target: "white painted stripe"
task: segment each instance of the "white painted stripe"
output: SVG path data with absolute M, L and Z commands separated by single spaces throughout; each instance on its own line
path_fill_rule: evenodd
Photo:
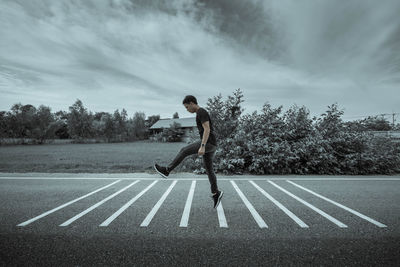
M 233 186 L 247 207 L 251 213 L 253 217 L 261 229 L 262 228 L 268 228 L 267 224 L 265 222 L 245 196 L 242 192 L 238 187 L 235 182 L 231 180 L 231 182 Z
M 163 203 L 170 192 L 177 182 L 177 180 L 174 180 L 173 182 L 162 196 L 150 212 L 141 224 L 140 226 L 143 227 L 147 227 L 158 210 Z
M 89 196 L 107 188 L 121 181 L 122 180 L 118 180 L 114 182 L 98 189 L 87 194 L 71 201 L 64 204 L 46 212 L 42 214 L 24 222 L 17 225 L 18 226 L 25 226 L 35 221 L 52 213 L 63 208 L 76 202 Z
M 130 187 L 139 182 L 139 181 L 140 180 L 136 181 L 123 188 L 115 193 L 102 200 L 80 213 L 70 219 L 66 221 L 60 225 L 58 226 L 67 226 L 73 222 L 91 211 L 117 195 L 121 193 Z
M 291 193 L 283 188 L 279 186 L 273 182 L 269 180 L 267 181 L 279 189 L 297 200 L 303 204 L 307 206 L 326 218 L 331 221 L 337 225 L 342 228 L 347 228 L 347 225 L 346 225 L 328 214 L 309 203 Z
M 343 205 L 325 197 L 321 195 L 306 188 L 288 180 L 286 181 L 308 192 L 325 200 L 342 208 L 364 219 L 378 226 L 379 227 L 387 227 L 386 225 L 379 222 L 373 219 L 354 210 Z
M 271 195 L 266 192 L 260 187 L 255 183 L 253 181 L 249 181 L 253 186 L 257 188 L 260 192 L 270 200 L 281 209 L 292 219 L 299 225 L 303 228 L 308 228 L 310 227 L 306 224 L 299 218 L 293 213 L 284 206 L 278 201 L 271 196 Z
M 223 208 L 222 203 L 222 201 L 221 201 L 218 206 L 217 209 L 217 213 L 220 227 L 223 228 L 228 228 L 227 222 L 226 219 Z
M 192 202 L 195 188 L 196 182 L 197 181 L 192 181 L 192 182 L 187 199 L 184 210 L 182 216 L 181 221 L 179 226 L 182 227 L 187 227 L 188 225 L 189 216 Z
M 117 179 L 124 180 L 158 180 L 159 178 L 138 177 L 136 178 L 128 177 L 130 178 L 118 177 L 0 177 L 0 180 L 113 180 Z M 400 178 L 341 178 L 329 177 L 323 178 L 313 177 L 311 178 L 291 178 L 290 180 L 324 181 L 324 180 L 347 181 L 400 181 Z M 221 177 L 217 180 L 223 180 L 227 181 L 234 180 L 246 180 L 244 181 L 252 180 L 265 181 L 267 178 L 256 178 L 252 177 L 244 178 L 223 178 Z M 208 178 L 180 178 L 178 177 L 174 180 L 201 180 L 208 181 Z M 271 180 L 287 180 L 287 177 L 283 178 L 273 177 L 267 179 Z
M 133 198 L 124 205 L 117 211 L 113 214 L 107 219 L 102 223 L 98 226 L 103 226 L 101 227 L 107 226 L 114 220 L 123 212 L 130 206 L 145 193 L 153 186 L 159 181 L 157 180 L 156 180 L 148 186 Z

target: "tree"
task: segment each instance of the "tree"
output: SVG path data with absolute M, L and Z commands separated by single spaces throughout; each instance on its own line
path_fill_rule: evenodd
M 126 111 L 124 108 L 123 110 L 120 114 L 118 109 L 114 113 L 113 118 L 115 130 L 115 134 L 118 135 L 119 139 L 121 140 L 125 138 L 127 130 L 126 123 L 126 115 L 127 117 Z
M 392 129 L 390 122 L 383 117 L 374 116 L 372 117 L 370 116 L 360 121 L 360 123 L 364 126 L 366 130 L 377 131 L 388 131 Z
M 32 137 L 33 137 L 39 141 L 39 143 L 43 143 L 45 139 L 54 138 L 56 129 L 59 125 L 55 120 L 50 108 L 43 105 L 41 105 L 37 110 L 35 118 L 35 123 L 34 121 L 35 126 L 32 133 Z
M 34 119 L 36 112 L 36 108 L 30 104 L 26 105 L 22 105 L 21 103 L 17 103 L 12 106 L 11 111 L 11 118 L 9 126 L 13 137 L 20 138 L 27 138 L 31 137 L 31 134 L 34 127 Z
M 320 116 L 322 116 L 323 117 L 318 119 L 317 124 L 317 128 L 322 134 L 324 138 L 331 138 L 337 136 L 344 128 L 344 124 L 341 118 L 343 114 L 343 110 L 339 110 L 338 107 L 337 103 L 335 103 L 330 106 L 328 106 L 328 110 Z
M 181 124 L 175 122 L 171 124 L 170 123 L 170 128 L 163 129 L 163 134 L 162 132 L 163 137 L 166 137 L 166 140 L 169 142 L 180 142 L 182 139 L 182 135 L 183 137 L 184 133 L 181 127 Z
M 390 122 L 383 117 L 375 116 L 367 116 L 369 117 L 359 120 L 353 121 L 349 121 L 344 123 L 347 129 L 354 131 L 387 131 L 392 130 L 392 126 Z
M 217 139 L 219 150 L 216 156 L 216 162 L 220 162 L 222 164 L 216 165 L 217 169 L 226 169 L 235 165 L 236 158 L 228 160 L 225 159 L 233 156 L 232 153 L 236 153 L 232 148 L 235 137 L 237 136 L 240 123 L 240 118 L 243 111 L 241 104 L 243 101 L 243 94 L 240 88 L 233 92 L 233 96 L 230 96 L 224 101 L 221 94 L 208 99 L 207 108 L 211 118 L 214 131 Z
M 313 128 L 313 121 L 309 117 L 309 111 L 304 105 L 300 108 L 294 105 L 285 113 L 283 118 L 285 123 L 285 139 L 289 141 L 297 141 L 306 137 L 312 132 Z
M 92 126 L 93 116 L 88 113 L 81 100 L 77 99 L 77 101 L 71 106 L 69 108 L 70 113 L 68 115 L 68 132 L 71 137 L 75 139 L 92 137 L 93 131 Z
M 54 119 L 58 121 L 62 121 L 67 122 L 68 117 L 68 113 L 65 111 L 60 111 L 62 110 L 55 112 L 54 115 Z
M 68 127 L 67 123 L 68 119 L 68 113 L 65 111 L 59 111 L 55 113 L 54 114 L 54 118 L 57 123 L 58 128 L 55 131 L 55 136 L 61 139 L 66 139 L 70 138 L 69 134 L 68 133 Z
M 107 113 L 102 116 L 102 120 L 104 127 L 104 135 L 107 139 L 107 142 L 110 142 L 115 133 L 115 128 L 113 119 L 112 115 Z
M 106 112 L 97 112 L 94 114 L 94 118 L 92 119 L 99 121 L 101 120 L 103 115 L 110 114 Z
M 233 96 L 228 96 L 228 99 L 224 102 L 221 94 L 208 99 L 207 108 L 212 119 L 213 126 L 217 139 L 231 137 L 234 135 L 239 124 L 239 119 L 243 111 L 241 104 L 244 100 L 243 99 L 243 94 L 240 88 L 233 92 Z
M 8 137 L 8 131 L 7 127 L 8 123 L 8 116 L 7 112 L 3 111 L 1 111 L 0 114 L 0 138 L 3 138 Z
M 145 113 L 141 112 L 136 112 L 132 120 L 133 134 L 133 135 L 135 138 L 136 139 L 144 139 L 146 136 L 145 117 Z
M 150 128 L 153 125 L 159 120 L 160 120 L 160 115 L 151 115 L 153 116 L 149 116 L 147 120 L 146 127 Z

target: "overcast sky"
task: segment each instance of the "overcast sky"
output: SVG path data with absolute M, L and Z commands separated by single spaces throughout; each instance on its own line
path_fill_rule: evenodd
M 193 93 L 204 107 L 207 99 L 220 93 L 224 98 L 239 87 L 244 93 L 245 114 L 259 109 L 268 101 L 274 108 L 282 104 L 285 110 L 294 104 L 306 106 L 312 115 L 319 115 L 335 102 L 345 111 L 344 118 L 385 113 L 400 112 L 400 0 L 322 1 L 272 0 L 268 1 L 218 0 L 198 1 L 180 0 L 176 1 L 120 0 L 0 0 L 0 110 L 8 110 L 15 103 L 51 106 L 52 111 L 66 110 L 79 98 L 90 111 L 109 111 L 125 108 L 131 117 L 137 111 L 145 112 L 146 116 L 160 114 L 162 118 L 171 117 L 175 111 L 182 117 L 191 117 L 181 103 L 185 95 Z

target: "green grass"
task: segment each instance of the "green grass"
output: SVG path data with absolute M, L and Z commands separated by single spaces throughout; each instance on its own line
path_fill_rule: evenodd
M 166 165 L 172 161 L 181 148 L 187 144 L 182 142 L 178 143 L 161 143 L 145 141 L 137 141 L 139 142 L 119 143 L 79 144 L 58 144 L 36 145 L 26 145 L 0 146 L 0 172 L 37 172 L 74 173 L 83 172 L 96 173 L 100 172 L 111 173 L 152 172 L 152 167 L 155 162 Z M 179 172 L 179 166 L 175 169 Z

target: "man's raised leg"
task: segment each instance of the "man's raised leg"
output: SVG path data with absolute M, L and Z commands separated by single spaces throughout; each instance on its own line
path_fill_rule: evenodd
M 184 158 L 190 155 L 195 154 L 197 153 L 200 147 L 201 141 L 200 141 L 188 145 L 182 148 L 171 163 L 166 167 L 161 166 L 157 164 L 154 165 L 155 170 L 159 173 L 162 177 L 167 178 L 170 172 L 183 161 Z

